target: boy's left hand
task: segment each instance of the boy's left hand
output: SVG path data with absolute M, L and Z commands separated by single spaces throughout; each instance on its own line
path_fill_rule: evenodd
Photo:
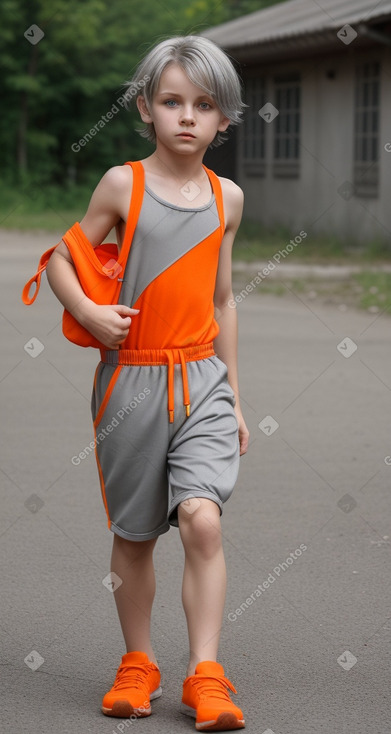
M 246 453 L 248 449 L 249 436 L 249 432 L 247 427 L 242 413 L 240 409 L 235 406 L 235 411 L 238 423 L 238 427 L 240 448 L 240 456 Z

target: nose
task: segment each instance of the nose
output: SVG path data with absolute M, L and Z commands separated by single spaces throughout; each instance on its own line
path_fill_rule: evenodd
M 182 109 L 180 117 L 180 124 L 194 125 L 195 123 L 193 110 L 192 105 L 187 105 L 182 108 Z

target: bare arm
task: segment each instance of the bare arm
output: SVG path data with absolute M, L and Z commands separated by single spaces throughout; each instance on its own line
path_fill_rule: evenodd
M 48 281 L 53 291 L 64 307 L 94 336 L 108 348 L 115 349 L 126 339 L 131 323 L 131 316 L 136 315 L 139 311 L 120 305 L 97 305 L 85 295 L 82 289 L 68 249 L 62 240 L 51 257 L 47 267 Z M 87 212 L 80 224 L 83 231 L 94 247 L 100 244 L 122 216 L 126 217 L 130 195 L 132 172 L 130 166 L 118 167 L 111 168 L 104 175 L 93 193 Z
M 225 208 L 227 221 L 226 230 L 221 246 L 214 298 L 216 320 L 218 321 L 220 331 L 214 342 L 215 352 L 228 367 L 228 380 L 235 394 L 236 403 L 235 410 L 239 426 L 240 453 L 244 454 L 247 450 L 248 446 L 249 433 L 243 417 L 240 405 L 237 359 L 237 340 L 238 336 L 236 307 L 232 308 L 233 299 L 232 286 L 232 248 L 236 232 L 240 224 L 243 207 L 243 191 L 230 181 L 224 181 L 223 191 Z

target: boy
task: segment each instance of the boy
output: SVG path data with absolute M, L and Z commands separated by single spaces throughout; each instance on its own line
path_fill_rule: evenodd
M 231 700 L 227 689 L 236 692 L 217 660 L 218 643 L 224 608 L 226 577 L 220 525 L 222 506 L 232 492 L 238 474 L 239 456 L 247 451 L 249 435 L 240 409 L 237 372 L 237 315 L 231 307 L 231 246 L 242 215 L 243 193 L 232 181 L 219 178 L 201 164 L 208 146 L 222 143 L 227 126 L 241 121 L 240 83 L 230 60 L 214 43 L 199 36 L 166 39 L 149 52 L 138 68 L 129 88 L 148 78 L 136 101 L 144 128 L 141 133 L 156 144 L 155 152 L 135 165 L 115 166 L 107 171 L 96 188 L 80 227 L 93 246 L 99 245 L 115 225 L 119 243 L 125 241 L 131 187 L 143 186 L 143 199 L 117 305 L 97 305 L 83 294 L 68 248 L 62 241 L 51 256 L 47 270 L 50 286 L 66 309 L 104 346 L 93 384 L 92 413 L 97 434 L 116 415 L 122 418 L 96 447 L 102 495 L 113 536 L 111 570 L 122 580 L 114 595 L 127 650 L 112 688 L 102 699 L 103 714 L 121 717 L 150 715 L 150 701 L 161 695 L 160 673 L 150 640 L 150 618 L 155 589 L 153 550 L 159 535 L 177 525 L 185 552 L 182 599 L 188 626 L 190 654 L 180 710 L 196 718 L 197 730 L 227 730 L 245 727 L 243 713 Z

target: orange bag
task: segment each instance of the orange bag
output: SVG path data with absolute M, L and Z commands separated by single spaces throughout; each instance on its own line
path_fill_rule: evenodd
M 140 161 L 125 163 L 132 166 L 133 172 L 133 186 L 124 239 L 119 253 L 117 243 L 105 243 L 94 248 L 83 232 L 78 221 L 62 237 L 68 248 L 82 288 L 88 298 L 101 305 L 117 304 L 122 284 L 122 278 L 140 211 L 144 192 L 144 170 Z M 76 344 L 85 347 L 105 348 L 102 344 L 87 331 L 68 311 L 64 309 L 62 324 L 63 333 L 66 338 Z M 36 274 L 27 282 L 23 289 L 22 300 L 27 305 L 31 305 L 35 300 L 38 294 L 42 275 L 52 254 L 58 244 L 42 254 Z M 37 286 L 32 296 L 28 295 L 33 282 Z

